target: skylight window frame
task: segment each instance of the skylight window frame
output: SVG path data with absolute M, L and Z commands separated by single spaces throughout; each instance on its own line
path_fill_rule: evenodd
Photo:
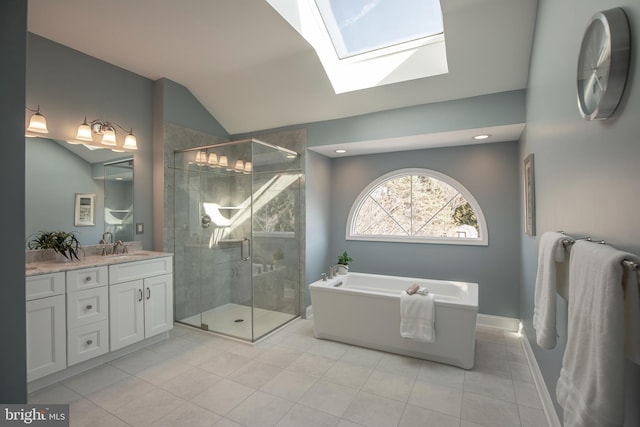
M 319 2 L 320 0 L 309 0 L 317 20 L 321 25 L 335 53 L 336 57 L 339 61 L 367 60 L 382 56 L 389 55 L 407 50 L 414 49 L 439 41 L 444 41 L 444 29 L 442 24 L 442 31 L 391 43 L 383 46 L 360 50 L 342 55 L 339 48 L 335 45 L 340 41 L 342 43 L 344 52 L 348 52 L 342 31 L 341 31 L 333 13 L 327 12 L 327 16 L 323 14 Z M 443 21 L 441 7 L 440 9 L 440 24 Z M 339 40 L 331 34 L 339 34 Z
M 448 67 L 444 32 L 407 42 L 340 59 L 314 0 L 265 0 L 295 29 L 299 32 L 314 49 L 336 94 L 339 94 L 368 89 L 405 81 L 447 74 Z

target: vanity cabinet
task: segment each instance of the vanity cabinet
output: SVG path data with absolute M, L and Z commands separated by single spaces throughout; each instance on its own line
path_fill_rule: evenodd
M 100 266 L 68 271 L 66 275 L 67 291 L 67 353 L 68 365 L 71 366 L 78 363 L 109 352 L 109 321 L 108 266 Z
M 111 352 L 118 349 L 169 330 L 173 327 L 173 284 L 172 257 L 166 257 L 130 263 L 113 265 L 109 266 L 109 302 L 110 322 L 109 326 L 110 334 Z
M 66 368 L 66 333 L 65 310 L 66 306 L 65 293 L 65 276 L 64 272 L 26 277 L 26 314 L 27 358 L 27 380 L 31 381 L 37 379 Z

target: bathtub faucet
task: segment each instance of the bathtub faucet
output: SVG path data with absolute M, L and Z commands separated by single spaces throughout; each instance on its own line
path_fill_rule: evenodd
M 328 278 L 331 279 L 335 276 L 337 275 L 337 266 L 330 266 L 329 269 Z

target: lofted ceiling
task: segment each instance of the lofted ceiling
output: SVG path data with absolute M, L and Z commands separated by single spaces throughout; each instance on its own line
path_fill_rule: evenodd
M 313 48 L 264 0 L 29 0 L 28 31 L 151 79 L 168 78 L 186 87 L 231 135 L 284 126 L 346 117 L 385 110 L 526 88 L 537 0 L 441 0 L 449 68 L 449 74 L 398 83 L 336 95 Z M 515 130 L 506 128 L 510 139 Z

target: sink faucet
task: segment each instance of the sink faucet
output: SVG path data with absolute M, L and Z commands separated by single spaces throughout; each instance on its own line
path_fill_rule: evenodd
M 120 240 L 118 240 L 113 246 L 113 250 L 112 254 L 114 254 L 114 255 L 118 253 L 118 248 L 119 246 L 123 247 L 123 254 L 124 252 L 124 245 L 122 241 Z
M 101 242 L 99 243 L 104 244 L 109 243 L 113 243 L 113 235 L 111 232 L 107 231 L 103 233 Z M 106 239 L 107 236 L 109 236 L 109 240 Z

